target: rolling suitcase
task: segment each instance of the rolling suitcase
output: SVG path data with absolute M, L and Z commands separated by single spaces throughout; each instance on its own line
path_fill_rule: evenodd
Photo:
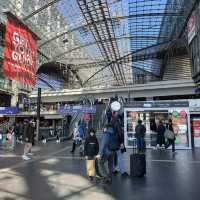
M 130 176 L 133 177 L 143 177 L 146 173 L 146 158 L 145 154 L 137 153 L 137 149 L 135 149 L 136 147 L 136 140 L 134 140 L 133 145 L 134 145 L 133 148 L 133 154 L 130 155 Z

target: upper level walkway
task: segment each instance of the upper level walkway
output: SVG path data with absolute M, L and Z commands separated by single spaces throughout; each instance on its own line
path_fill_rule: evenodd
M 130 93 L 130 96 L 135 98 L 140 97 L 152 97 L 159 96 L 186 95 L 190 95 L 195 94 L 195 85 L 193 81 L 194 80 L 183 79 L 182 80 L 164 81 L 157 82 L 153 82 L 146 84 L 139 84 L 134 86 L 112 87 L 113 88 L 101 87 L 86 88 L 78 89 L 66 89 L 54 91 L 42 91 L 42 102 L 51 102 L 78 101 L 82 96 L 86 96 L 94 98 L 103 98 L 107 99 L 114 96 L 117 94 L 122 97 L 127 98 L 128 97 L 128 93 Z M 32 93 L 31 97 L 33 102 L 36 102 L 37 98 L 37 93 L 36 91 Z
M 52 142 L 46 144 L 35 146 L 33 149 L 34 155 L 32 160 L 26 162 L 22 161 L 21 156 L 23 150 L 21 145 L 18 146 L 15 152 L 5 152 L 0 149 L 0 199 L 5 200 L 92 200 L 160 200 L 199 200 L 200 190 L 199 192 L 200 178 L 200 150 L 190 151 L 180 150 L 173 156 L 171 151 L 161 151 L 147 150 L 147 175 L 143 178 L 131 178 L 129 177 L 123 178 L 118 174 L 113 177 L 113 184 L 107 185 L 97 182 L 89 182 L 86 176 L 85 161 L 77 155 L 72 156 L 69 152 L 72 144 L 69 142 L 58 144 Z M 125 157 L 126 167 L 127 172 L 129 173 L 129 155 L 131 151 L 129 150 Z

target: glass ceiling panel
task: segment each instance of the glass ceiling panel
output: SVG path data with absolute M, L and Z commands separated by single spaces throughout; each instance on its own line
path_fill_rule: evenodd
M 160 75 L 162 64 L 162 58 L 157 58 L 155 53 L 160 53 L 168 49 L 169 43 L 150 48 L 151 46 L 170 41 L 177 37 L 193 5 L 194 1 L 182 0 L 42 0 L 27 1 L 15 0 L 2 0 L 0 4 L 1 9 L 7 4 L 13 12 L 33 29 L 41 38 L 39 42 L 39 52 L 44 55 L 49 62 L 62 62 L 67 65 L 73 65 L 73 69 L 77 69 L 77 73 L 82 79 L 83 83 L 88 81 L 89 86 L 100 84 L 106 84 L 107 81 L 112 80 L 109 84 L 118 85 L 124 85 L 135 77 L 134 73 L 146 73 L 154 75 L 156 77 Z M 123 60 L 124 64 L 116 62 L 131 52 L 133 55 L 133 62 Z M 136 55 L 140 57 L 142 55 L 153 55 L 153 59 L 149 56 L 144 59 L 136 59 Z M 87 63 L 96 63 L 96 68 L 93 64 L 92 68 L 88 67 Z M 112 66 L 107 64 L 112 62 Z M 102 61 L 105 61 L 104 67 Z M 101 71 L 102 66 L 105 69 Z M 93 74 L 96 74 L 92 79 Z

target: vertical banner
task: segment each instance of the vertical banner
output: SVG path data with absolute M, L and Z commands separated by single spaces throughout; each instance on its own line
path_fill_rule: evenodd
M 188 39 L 188 43 L 189 45 L 195 36 L 196 34 L 196 18 L 195 13 L 194 11 L 188 21 L 187 25 Z
M 30 32 L 28 28 L 17 19 L 11 16 L 7 15 L 6 27 L 6 31 L 4 41 L 5 46 L 3 52 L 4 57 L 3 66 L 3 72 L 4 76 L 12 80 L 14 80 L 18 81 L 22 83 L 28 84 L 33 86 L 35 84 L 36 76 L 35 78 L 36 70 L 36 65 L 37 43 L 37 38 Z
M 200 117 L 195 117 L 194 119 L 193 117 L 192 124 L 193 133 L 194 141 L 194 146 L 196 147 L 200 147 Z

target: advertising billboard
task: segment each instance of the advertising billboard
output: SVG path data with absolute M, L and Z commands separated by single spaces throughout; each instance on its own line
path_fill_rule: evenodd
M 188 39 L 188 43 L 189 45 L 195 36 L 196 34 L 196 18 L 195 13 L 194 11 L 188 21 L 187 25 Z
M 197 117 L 193 119 L 192 122 L 193 135 L 194 139 L 194 146 L 196 147 L 200 147 L 200 118 L 198 117 Z
M 4 43 L 5 46 L 3 52 L 3 72 L 4 76 L 12 80 L 14 80 L 18 81 L 22 83 L 28 84 L 33 86 L 35 84 L 36 76 L 35 77 L 36 71 L 36 67 L 37 45 L 37 39 L 33 33 L 23 24 L 16 18 L 10 15 L 7 15 L 6 28 Z

